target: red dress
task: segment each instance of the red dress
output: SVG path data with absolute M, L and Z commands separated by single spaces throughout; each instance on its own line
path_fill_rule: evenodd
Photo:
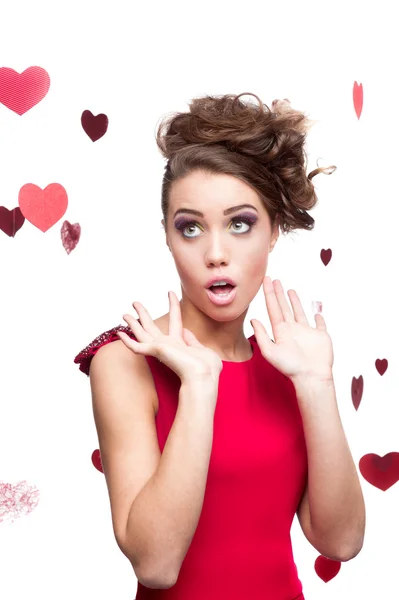
M 290 529 L 307 482 L 307 454 L 302 422 L 294 387 L 291 381 L 263 358 L 254 335 L 249 338 L 253 351 L 252 358 L 243 362 L 223 361 L 214 420 L 214 435 L 203 507 L 195 534 L 182 564 L 176 584 L 168 589 L 149 589 L 138 582 L 136 600 L 303 600 L 302 587 L 292 553 Z M 154 357 L 146 356 L 154 381 L 159 401 L 159 411 L 155 419 L 159 445 L 162 452 L 176 413 L 180 380 L 174 372 Z M 102 345 L 119 339 L 115 332 L 120 329 L 135 338 L 128 326 L 118 326 L 102 334 L 77 355 L 73 362 L 80 364 L 79 369 L 88 375 L 91 358 Z

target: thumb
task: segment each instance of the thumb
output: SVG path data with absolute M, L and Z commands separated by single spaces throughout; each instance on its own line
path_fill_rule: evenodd
M 183 338 L 186 343 L 190 346 L 197 347 L 202 347 L 202 345 L 197 339 L 195 335 L 189 330 L 185 328 L 183 328 Z

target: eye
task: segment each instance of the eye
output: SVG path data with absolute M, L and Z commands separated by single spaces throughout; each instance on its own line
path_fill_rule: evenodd
M 233 226 L 233 231 L 240 234 L 248 233 L 252 228 L 253 224 L 256 222 L 257 218 L 255 215 L 249 215 L 247 216 L 237 216 L 232 219 L 231 224 Z M 182 236 L 187 239 L 198 237 L 198 235 L 187 235 L 184 233 L 187 229 L 191 228 L 191 230 L 198 228 L 202 230 L 202 228 L 199 224 L 192 220 L 188 220 L 187 218 L 183 218 L 175 221 L 175 226 L 179 231 Z M 246 225 L 247 229 L 243 229 L 242 224 Z M 240 227 L 238 229 L 234 226 L 238 225 Z

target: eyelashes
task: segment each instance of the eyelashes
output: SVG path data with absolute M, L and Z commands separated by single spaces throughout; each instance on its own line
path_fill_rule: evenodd
M 188 236 L 184 234 L 184 230 L 190 226 L 196 226 L 201 228 L 199 224 L 195 221 L 189 218 L 185 217 L 181 217 L 175 221 L 174 226 L 184 238 L 188 239 L 197 237 L 199 236 Z M 238 231 L 238 235 L 243 235 L 250 232 L 253 226 L 257 222 L 257 217 L 253 214 L 247 214 L 245 215 L 237 215 L 232 219 L 231 224 L 237 223 L 237 222 L 241 223 L 242 222 L 249 225 L 249 229 L 242 233 Z

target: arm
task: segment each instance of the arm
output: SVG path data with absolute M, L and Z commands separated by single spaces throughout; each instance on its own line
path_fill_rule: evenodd
M 161 457 L 157 470 L 135 499 L 129 511 L 124 542 L 129 553 L 129 547 L 139 559 L 144 580 L 163 580 L 168 582 L 167 587 L 171 587 L 176 581 L 181 565 L 188 550 L 196 529 L 202 509 L 213 438 L 213 425 L 215 401 L 217 396 L 217 386 L 213 383 L 197 382 L 191 384 L 183 384 L 180 389 L 178 409 Z
M 309 378 L 299 378 L 294 384 L 302 417 L 308 457 L 308 484 L 297 513 L 300 524 L 307 539 L 321 554 L 334 560 L 345 561 L 355 557 L 362 548 L 365 529 L 365 505 L 359 479 L 343 429 L 338 410 L 333 379 L 326 381 L 313 380 Z

